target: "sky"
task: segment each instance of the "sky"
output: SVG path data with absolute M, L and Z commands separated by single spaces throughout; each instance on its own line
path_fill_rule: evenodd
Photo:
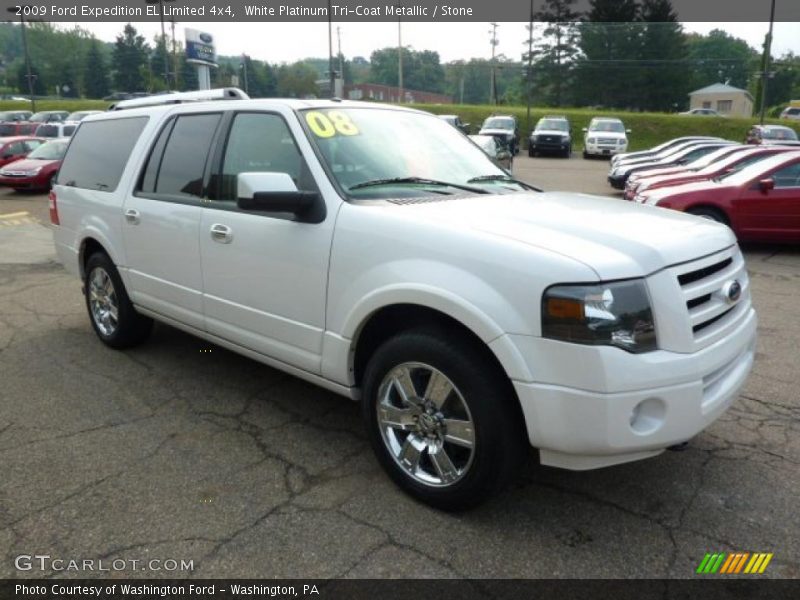
M 216 37 L 217 53 L 221 55 L 235 55 L 246 53 L 252 58 L 276 63 L 291 62 L 309 57 L 323 57 L 328 55 L 328 28 L 326 22 L 298 22 L 294 23 L 193 23 L 186 26 L 212 33 Z M 416 50 L 432 50 L 438 52 L 443 63 L 458 59 L 489 58 L 491 54 L 489 23 L 402 23 L 402 43 Z M 333 39 L 335 55 L 337 51 L 337 26 L 341 31 L 341 49 L 346 58 L 361 56 L 368 58 L 373 50 L 398 44 L 398 22 L 368 23 L 334 22 Z M 760 51 L 769 23 L 684 23 L 686 31 L 702 33 L 718 28 L 744 40 Z M 496 52 L 518 61 L 523 51 L 527 33 L 524 23 L 500 23 L 497 32 L 499 43 Z M 800 55 L 800 23 L 775 23 L 773 38 L 773 56 L 779 56 L 789 50 Z M 102 40 L 113 41 L 123 28 L 124 23 L 79 23 Z M 160 24 L 142 22 L 133 24 L 149 41 L 160 32 Z M 183 40 L 183 24 L 177 23 L 176 38 Z

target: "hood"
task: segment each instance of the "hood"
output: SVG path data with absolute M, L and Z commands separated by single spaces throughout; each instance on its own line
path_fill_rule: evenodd
M 507 129 L 485 128 L 479 131 L 479 135 L 491 135 L 495 136 L 499 135 L 508 136 L 514 136 L 514 130 Z
M 8 171 L 29 171 L 38 168 L 44 168 L 60 162 L 59 160 L 47 160 L 23 159 L 5 165 L 1 168 Z
M 457 200 L 426 202 L 401 206 L 398 210 L 408 211 L 421 220 L 466 228 L 552 251 L 571 258 L 592 268 L 601 280 L 609 280 L 645 276 L 671 265 L 692 260 L 718 251 L 734 244 L 736 240 L 729 228 L 714 222 L 675 211 L 640 205 L 604 197 L 562 192 L 545 193 L 519 193 L 496 196 L 484 195 Z
M 738 189 L 738 186 L 726 186 L 709 179 L 703 179 L 686 183 L 656 189 L 646 192 L 647 198 L 647 204 L 654 205 L 656 202 L 669 196 L 676 196 L 690 193 L 694 194 L 696 193 L 711 192 L 717 194 L 732 189 Z

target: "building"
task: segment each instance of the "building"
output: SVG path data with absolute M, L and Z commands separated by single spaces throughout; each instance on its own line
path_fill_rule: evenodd
M 750 93 L 746 90 L 721 83 L 717 83 L 694 91 L 689 94 L 690 102 L 690 109 L 701 108 L 710 108 L 724 115 L 739 117 L 750 117 L 753 113 L 754 100 Z
M 345 98 L 351 100 L 368 100 L 382 102 L 398 103 L 400 98 L 400 90 L 398 87 L 366 83 L 350 85 L 345 87 Z M 403 89 L 403 103 L 449 104 L 453 104 L 453 98 L 449 96 L 437 93 L 406 89 Z

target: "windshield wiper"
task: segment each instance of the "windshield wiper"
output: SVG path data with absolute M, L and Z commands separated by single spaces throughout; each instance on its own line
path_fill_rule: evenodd
M 419 184 L 426 185 L 445 186 L 463 190 L 478 194 L 487 194 L 491 192 L 482 188 L 455 183 L 410 176 L 412 177 L 403 177 L 369 180 L 353 185 L 347 189 L 354 190 L 363 188 L 383 185 L 400 184 Z
M 468 180 L 468 183 L 493 182 L 494 181 L 511 183 L 519 185 L 522 187 L 533 191 L 542 192 L 542 189 L 506 175 L 501 175 L 485 175 L 472 178 Z

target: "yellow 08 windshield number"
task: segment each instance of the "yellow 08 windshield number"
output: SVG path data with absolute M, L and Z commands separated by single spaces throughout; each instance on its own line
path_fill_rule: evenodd
M 320 138 L 330 138 L 336 135 L 351 136 L 358 135 L 359 131 L 357 127 L 346 113 L 335 110 L 325 112 L 317 111 L 310 111 L 305 114 L 306 121 L 313 134 Z

